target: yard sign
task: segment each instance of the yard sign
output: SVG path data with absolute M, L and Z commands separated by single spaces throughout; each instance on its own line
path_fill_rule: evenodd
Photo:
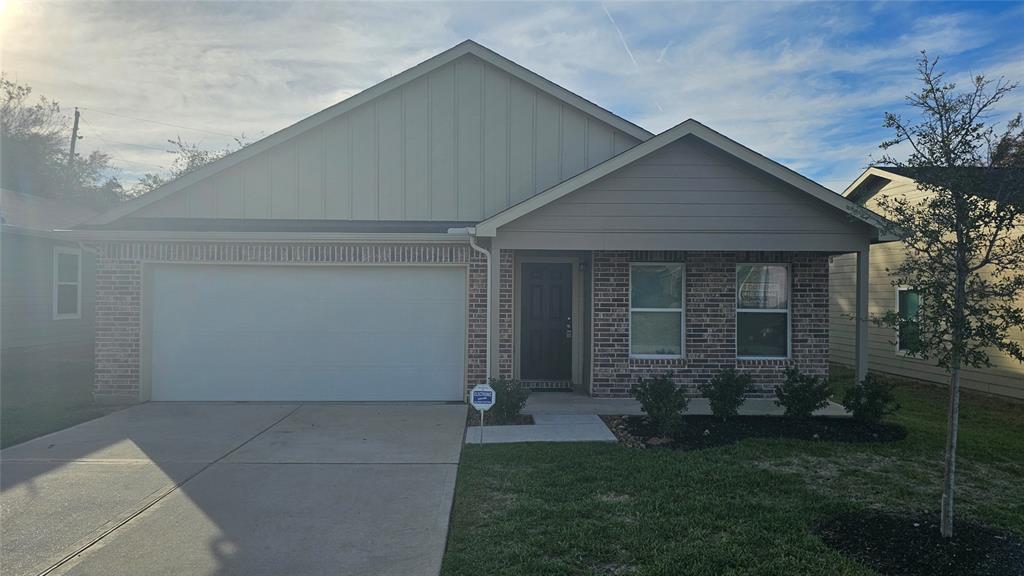
M 495 403 L 495 390 L 487 384 L 483 383 L 475 386 L 470 391 L 470 404 L 476 409 L 480 411 L 480 443 L 483 443 L 484 412 L 490 409 Z

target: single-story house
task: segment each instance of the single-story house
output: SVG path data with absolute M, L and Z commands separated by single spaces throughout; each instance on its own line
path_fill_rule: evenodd
M 854 358 L 855 259 L 847 254 L 833 258 L 830 268 L 830 325 L 831 357 L 836 363 L 851 364 Z M 906 258 L 906 248 L 902 242 L 872 246 L 868 310 L 871 315 L 880 316 L 892 310 L 908 316 L 915 314 L 919 296 L 912 286 L 897 286 L 888 270 L 894 269 Z M 905 337 L 903 343 L 896 330 L 872 324 L 868 331 L 868 354 L 870 364 L 875 371 L 947 385 L 949 375 L 933 361 L 908 356 Z M 903 197 L 916 202 L 932 192 L 921 188 L 913 168 L 885 166 L 873 166 L 864 171 L 843 193 L 846 198 L 879 213 L 883 212 L 878 202 L 881 197 Z M 967 368 L 962 370 L 961 383 L 964 388 L 1002 396 L 1024 399 L 1024 364 L 1000 350 L 990 350 L 991 367 L 983 368 Z M 1024 326 L 1009 336 L 1024 346 Z M 985 195 L 987 190 L 979 190 L 978 195 Z
M 78 242 L 52 230 L 69 228 L 98 215 L 95 210 L 74 203 L 0 188 L 0 377 L 6 395 L 18 386 L 18 396 L 48 394 L 44 388 L 66 391 L 79 381 L 86 397 L 93 381 L 94 353 L 94 257 L 81 249 Z
M 680 385 L 693 387 L 727 366 L 752 373 L 761 393 L 767 393 L 788 367 L 825 375 L 829 361 L 828 258 L 854 252 L 866 264 L 871 244 L 891 240 L 881 217 L 854 209 L 848 200 L 691 119 L 656 135 L 469 40 L 304 120 L 96 218 L 70 235 L 88 244 L 97 257 L 96 396 L 108 400 L 464 400 L 466 389 L 492 375 L 516 378 L 535 388 L 572 389 L 597 396 L 626 396 L 638 377 L 669 371 Z M 866 266 L 862 266 L 861 295 L 866 298 Z

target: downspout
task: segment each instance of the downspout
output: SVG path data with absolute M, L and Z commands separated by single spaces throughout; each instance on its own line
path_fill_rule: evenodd
M 483 254 L 486 260 L 486 268 L 487 272 L 485 285 L 486 303 L 486 322 L 485 353 L 486 381 L 490 382 L 491 374 L 491 329 L 492 325 L 491 300 L 491 292 L 492 262 L 491 252 L 477 244 L 475 232 L 475 228 L 451 228 L 446 231 L 450 234 L 463 234 L 467 235 L 471 248 L 477 252 Z

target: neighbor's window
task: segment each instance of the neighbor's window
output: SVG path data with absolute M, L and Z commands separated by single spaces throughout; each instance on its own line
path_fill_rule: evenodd
M 54 247 L 54 274 L 53 301 L 54 319 L 71 319 L 80 317 L 81 289 L 81 251 L 76 249 Z
M 784 264 L 739 264 L 737 268 L 737 328 L 737 356 L 748 358 L 784 358 L 789 356 L 789 268 Z
M 920 295 L 916 290 L 906 287 L 899 287 L 897 291 L 897 312 L 901 321 L 897 331 L 897 352 L 905 353 L 917 346 L 919 337 L 919 328 L 917 323 L 920 309 Z
M 630 353 L 632 357 L 647 358 L 679 358 L 683 355 L 684 283 L 683 265 L 678 263 L 659 264 L 647 263 L 634 263 L 630 269 Z

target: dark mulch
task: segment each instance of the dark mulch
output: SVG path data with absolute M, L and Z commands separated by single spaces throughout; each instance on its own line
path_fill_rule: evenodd
M 499 417 L 497 413 L 493 411 L 489 411 L 485 414 L 484 421 L 484 426 L 505 425 L 533 425 L 534 421 L 532 415 L 520 414 L 510 421 Z M 470 407 L 467 416 L 467 426 L 480 426 L 480 412 Z
M 885 423 L 875 426 L 867 425 L 848 418 L 816 417 L 801 420 L 775 416 L 738 416 L 725 421 L 713 416 L 685 416 L 683 428 L 672 435 L 671 442 L 663 445 L 677 449 L 700 449 L 731 444 L 747 438 L 777 438 L 859 443 L 896 441 L 906 437 L 906 429 L 896 424 Z M 656 435 L 646 416 L 627 416 L 622 419 L 625 430 L 636 439 L 645 442 Z
M 941 538 L 939 515 L 914 517 L 898 516 L 870 510 L 841 513 L 818 523 L 813 529 L 829 547 L 886 575 L 917 576 L 1024 576 L 1024 541 L 1016 534 L 976 524 L 957 521 L 954 525 L 954 536 L 950 539 Z

